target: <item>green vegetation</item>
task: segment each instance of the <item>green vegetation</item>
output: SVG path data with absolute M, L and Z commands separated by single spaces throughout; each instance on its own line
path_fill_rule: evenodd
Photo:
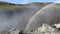
M 22 8 L 24 6 L 13 5 L 9 5 L 8 3 L 6 4 L 1 3 L 3 4 L 1 4 L 0 2 L 0 10 L 13 10 L 18 8 Z
M 21 8 L 24 8 L 25 5 L 26 7 L 28 6 L 32 6 L 35 7 L 33 6 L 41 8 L 49 4 L 50 3 L 45 4 L 47 3 L 37 2 L 35 2 L 27 4 L 15 4 L 4 2 L 0 2 L 0 10 L 13 10 Z

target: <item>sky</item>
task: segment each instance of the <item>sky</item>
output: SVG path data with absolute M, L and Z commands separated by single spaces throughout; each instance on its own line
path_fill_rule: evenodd
M 60 3 L 60 0 L 0 0 L 0 1 L 5 2 L 13 3 L 18 4 L 24 4 L 32 2 L 51 2 Z

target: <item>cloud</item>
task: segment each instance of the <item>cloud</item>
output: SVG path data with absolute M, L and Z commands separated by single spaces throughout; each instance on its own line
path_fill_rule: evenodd
M 26 4 L 32 2 L 31 0 L 24 0 L 23 4 Z M 60 0 L 53 0 L 52 2 L 56 3 L 60 3 Z M 45 3 L 45 0 L 43 0 L 44 1 Z M 40 1 L 42 0 L 39 0 Z M 46 2 L 47 2 L 48 1 L 46 1 Z M 38 1 L 38 0 L 37 0 L 37 1 Z
M 60 0 L 56 0 L 55 3 L 60 3 Z
M 30 3 L 30 0 L 24 0 L 23 4 L 24 2 L 24 4 L 29 3 Z

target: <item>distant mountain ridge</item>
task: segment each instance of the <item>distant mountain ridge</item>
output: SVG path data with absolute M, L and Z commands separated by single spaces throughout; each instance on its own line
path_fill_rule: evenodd
M 23 8 L 29 6 L 35 6 L 40 7 L 40 8 L 45 6 L 46 5 L 53 3 L 51 2 L 47 3 L 39 2 L 34 2 L 26 4 L 17 4 L 6 2 L 0 2 L 0 11 L 2 9 L 6 10 L 4 9 L 8 10 L 6 9 L 11 10 L 9 9 L 14 10 L 18 8 Z M 2 7 L 2 8 L 1 9 L 1 7 Z
M 0 2 L 0 4 L 4 4 L 15 5 L 19 5 L 21 4 L 17 4 L 6 2 Z M 27 3 L 28 4 L 32 4 L 33 3 L 36 4 L 41 4 L 45 2 L 33 2 L 31 3 Z M 46 2 L 46 4 L 50 4 L 54 2 Z M 21 5 L 23 5 L 22 3 Z

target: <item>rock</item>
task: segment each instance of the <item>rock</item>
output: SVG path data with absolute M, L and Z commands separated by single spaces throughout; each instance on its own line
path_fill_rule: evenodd
M 54 28 L 47 24 L 43 24 L 41 27 L 37 28 L 38 29 L 30 33 L 33 34 L 60 34 L 60 31 Z
M 14 29 L 10 30 L 10 34 L 19 34 L 20 30 L 18 29 L 12 28 Z
M 41 28 L 40 26 L 38 29 L 39 32 L 54 32 L 56 30 L 47 24 L 43 24 Z
M 53 25 L 57 27 L 55 28 L 60 28 L 60 23 L 56 24 Z

